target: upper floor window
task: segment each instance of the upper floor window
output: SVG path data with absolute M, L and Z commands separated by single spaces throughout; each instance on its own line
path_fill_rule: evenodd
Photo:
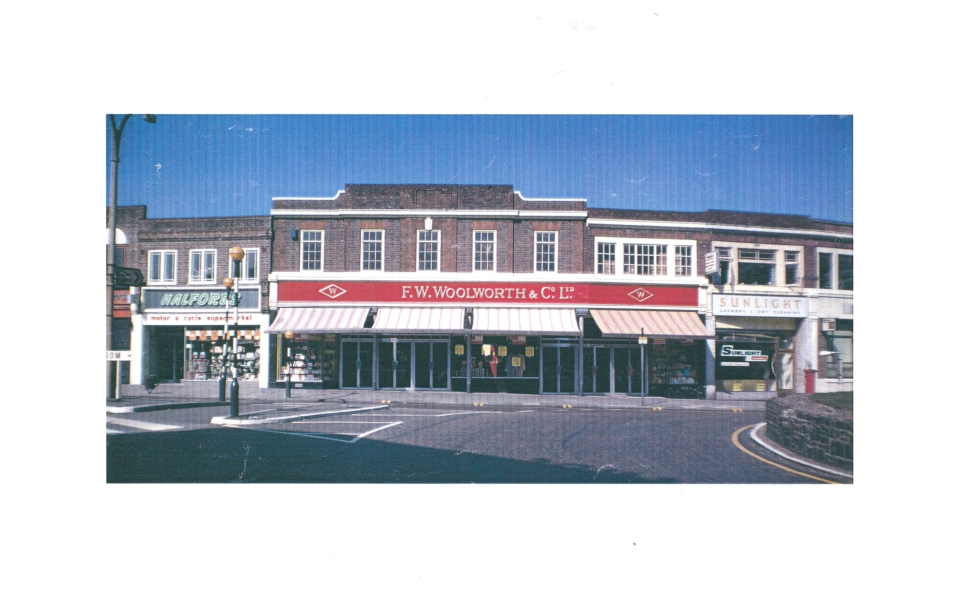
M 251 248 L 249 249 L 244 249 L 245 253 L 244 257 L 240 264 L 240 271 L 236 276 L 242 281 L 250 282 L 259 280 L 259 260 L 260 250 L 257 248 Z
M 596 257 L 597 255 L 597 267 L 596 272 L 599 274 L 616 274 L 616 244 L 603 242 L 597 244 Z
M 853 291 L 853 254 L 849 251 L 839 251 L 827 249 L 821 249 L 818 253 L 819 277 L 819 288 Z
M 692 247 L 690 246 L 675 246 L 675 272 L 677 276 L 689 276 L 693 274 Z
M 799 273 L 800 251 L 784 251 L 785 275 L 785 285 L 798 285 L 800 282 Z
M 639 275 L 667 275 L 667 245 L 655 244 L 624 244 L 624 273 Z
M 552 231 L 548 232 L 539 231 L 535 233 L 535 271 L 540 272 L 557 272 L 556 260 L 557 233 Z
M 718 260 L 718 272 L 713 281 L 718 285 L 730 285 L 734 284 L 770 286 L 799 285 L 802 281 L 802 271 L 801 250 L 797 247 L 790 248 L 758 247 L 752 246 L 726 247 L 714 246 Z
M 717 248 L 716 250 L 718 254 L 718 284 L 724 285 L 732 283 L 731 273 L 731 262 L 732 264 L 731 248 Z
M 496 241 L 496 231 L 474 231 L 474 271 L 495 271 Z
M 190 275 L 189 279 L 190 283 L 213 283 L 216 279 L 216 250 L 190 250 Z
M 324 230 L 304 230 L 300 232 L 300 270 L 312 270 L 323 271 L 323 254 L 324 234 Z
M 150 251 L 148 254 L 148 283 L 172 284 L 176 284 L 176 251 L 170 250 L 165 251 Z
M 383 271 L 383 238 L 384 234 L 383 230 L 363 230 L 361 233 L 362 237 L 361 260 L 361 270 L 368 271 Z
M 422 231 L 418 231 L 417 271 L 435 271 L 439 270 L 440 239 L 440 231 L 436 230 Z
M 696 246 L 688 240 L 618 238 L 597 237 L 595 241 L 596 273 L 600 274 L 629 275 L 663 277 L 693 277 L 696 273 Z
M 777 250 L 740 248 L 738 254 L 738 260 L 737 279 L 740 284 L 753 285 L 776 285 L 776 270 Z

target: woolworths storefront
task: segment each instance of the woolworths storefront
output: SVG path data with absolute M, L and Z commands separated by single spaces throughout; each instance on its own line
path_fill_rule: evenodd
M 229 306 L 225 288 L 189 286 L 169 287 L 144 287 L 132 297 L 131 384 L 181 383 L 188 382 L 195 385 L 215 385 L 224 369 L 224 356 L 231 351 L 236 337 L 240 381 L 266 388 L 265 371 L 260 356 L 269 353 L 268 341 L 260 334 L 269 322 L 269 314 L 261 312 L 261 291 L 259 286 L 240 287 L 241 300 L 238 307 Z

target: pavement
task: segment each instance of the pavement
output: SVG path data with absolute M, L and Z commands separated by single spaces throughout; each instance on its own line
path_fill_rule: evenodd
M 508 407 L 601 408 L 605 409 L 638 408 L 653 410 L 691 410 L 733 412 L 766 412 L 766 402 L 761 400 L 712 400 L 648 397 L 618 394 L 597 396 L 476 393 L 441 391 L 367 390 L 291 390 L 291 398 L 285 398 L 282 388 L 279 394 L 269 398 L 259 397 L 245 398 L 241 389 L 240 414 L 245 414 L 245 406 L 260 413 L 265 406 L 298 403 L 344 408 L 344 406 L 397 405 L 481 407 Z M 107 413 L 128 413 L 183 408 L 228 406 L 230 402 L 222 402 L 208 398 L 174 397 L 166 395 L 152 398 L 140 396 L 107 401 Z

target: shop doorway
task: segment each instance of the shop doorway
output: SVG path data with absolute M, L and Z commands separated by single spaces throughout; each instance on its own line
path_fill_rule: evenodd
M 641 394 L 643 382 L 640 348 L 635 347 L 589 346 L 584 348 L 583 392 L 589 394 L 621 393 L 626 394 Z
M 542 364 L 541 393 L 546 394 L 571 394 L 575 393 L 576 374 L 578 370 L 577 349 L 574 345 L 551 345 L 543 344 L 541 355 Z
M 411 389 L 411 374 L 412 342 L 392 339 L 381 340 L 379 344 L 378 383 L 380 389 Z
M 154 333 L 155 337 L 156 360 L 155 362 L 156 368 L 155 375 L 160 383 L 179 383 L 183 378 L 184 372 L 185 334 L 183 328 L 157 328 Z
M 373 388 L 373 341 L 343 339 L 341 347 L 342 364 L 341 383 L 341 388 L 368 389 Z
M 415 364 L 414 375 L 414 388 L 419 389 L 449 389 L 449 343 L 445 341 L 419 341 L 414 344 L 414 352 L 413 359 Z

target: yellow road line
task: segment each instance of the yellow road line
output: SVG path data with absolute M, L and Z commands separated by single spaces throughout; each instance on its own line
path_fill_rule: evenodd
M 744 431 L 756 425 L 755 423 L 741 428 L 734 432 L 732 436 L 732 442 L 737 448 L 751 456 L 763 462 L 792 473 L 822 482 L 833 484 L 838 484 L 839 482 L 829 480 L 818 477 L 797 471 L 761 457 L 751 452 L 741 445 L 738 440 L 738 436 Z

